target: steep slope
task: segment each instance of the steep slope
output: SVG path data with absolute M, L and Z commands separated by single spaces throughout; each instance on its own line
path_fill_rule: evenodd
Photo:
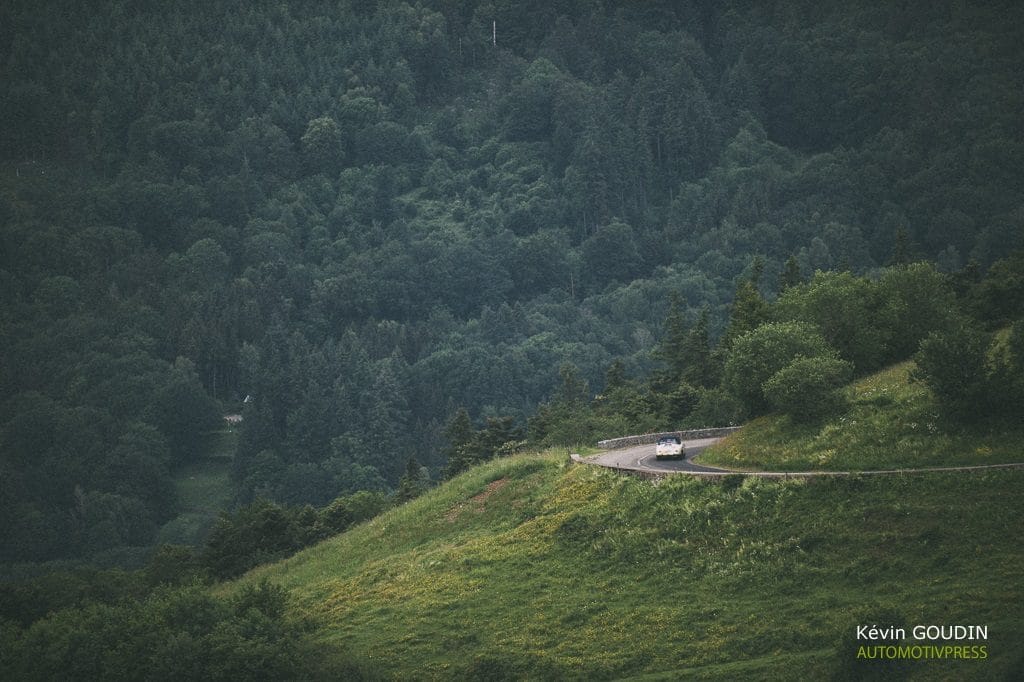
M 327 660 L 362 659 L 387 676 L 402 678 L 624 678 L 634 676 L 710 679 L 821 678 L 834 672 L 862 675 L 857 665 L 886 665 L 856 659 L 856 625 L 969 624 L 989 625 L 985 660 L 910 661 L 904 664 L 913 678 L 1000 679 L 1021 665 L 1017 634 L 1024 625 L 1024 565 L 1016 538 L 1024 520 L 1023 471 L 1003 471 L 979 474 L 936 474 L 925 477 L 769 482 L 756 480 L 710 483 L 679 477 L 656 484 L 566 463 L 563 453 L 501 459 L 476 468 L 404 506 L 282 562 L 261 567 L 223 590 L 231 592 L 266 579 L 290 592 L 292 612 L 309 618 Z

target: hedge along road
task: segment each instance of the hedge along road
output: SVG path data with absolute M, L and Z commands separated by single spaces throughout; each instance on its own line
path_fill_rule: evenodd
M 655 454 L 655 444 L 646 444 L 622 448 L 576 460 L 581 462 L 618 470 L 637 472 L 650 475 L 664 475 L 681 473 L 705 477 L 720 477 L 730 475 L 767 478 L 804 478 L 825 476 L 876 475 L 890 475 L 935 472 L 964 471 L 979 471 L 989 469 L 1024 468 L 1024 463 L 966 466 L 854 471 L 759 472 L 738 471 L 696 464 L 691 460 L 707 447 L 717 442 L 722 438 L 684 439 L 685 460 L 657 460 Z

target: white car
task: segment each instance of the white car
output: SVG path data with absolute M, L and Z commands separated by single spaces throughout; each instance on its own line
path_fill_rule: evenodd
M 659 439 L 656 445 L 656 459 L 681 459 L 685 457 L 684 447 L 679 437 L 664 437 Z

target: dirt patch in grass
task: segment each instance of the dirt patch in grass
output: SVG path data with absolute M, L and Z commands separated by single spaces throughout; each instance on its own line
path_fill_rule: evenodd
M 506 477 L 490 482 L 486 487 L 484 491 L 471 498 L 470 502 L 482 508 L 488 498 L 503 487 L 509 483 L 509 479 Z
M 472 497 L 467 501 L 459 503 L 448 511 L 445 516 L 446 520 L 451 523 L 455 522 L 460 515 L 468 508 L 478 513 L 482 513 L 486 507 L 486 502 L 494 493 L 502 488 L 509 483 L 509 478 L 505 477 L 490 482 L 483 491 Z

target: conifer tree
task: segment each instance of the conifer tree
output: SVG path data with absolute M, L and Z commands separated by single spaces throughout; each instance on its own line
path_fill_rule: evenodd
M 442 473 L 443 477 L 447 479 L 468 468 L 479 459 L 474 452 L 473 444 L 476 434 L 467 410 L 463 408 L 459 408 L 446 425 L 444 431 L 444 435 L 449 444 L 445 451 L 447 463 Z
M 426 491 L 428 482 L 424 469 L 419 463 L 414 456 L 410 456 L 406 463 L 405 471 L 399 482 L 399 486 L 395 496 L 400 502 L 404 502 L 414 499 Z
M 697 320 L 687 333 L 684 339 L 682 350 L 683 369 L 681 375 L 682 380 L 694 386 L 709 388 L 714 385 L 717 373 L 711 355 L 711 347 L 709 333 L 709 312 L 706 307 L 701 310 Z
M 608 368 L 605 374 L 605 393 L 611 392 L 626 386 L 627 382 L 624 365 L 621 359 L 615 359 Z
M 670 307 L 664 323 L 664 336 L 655 351 L 655 356 L 666 363 L 667 367 L 655 377 L 655 383 L 663 387 L 677 383 L 682 377 L 686 368 L 686 350 L 688 334 L 678 294 L 673 292 L 670 298 Z
M 803 283 L 803 278 L 797 261 L 795 256 L 791 255 L 784 264 L 784 267 L 779 279 L 779 291 L 780 293 L 792 287 Z
M 722 347 L 727 349 L 735 339 L 756 328 L 768 319 L 768 304 L 762 296 L 758 288 L 761 275 L 763 271 L 763 260 L 758 256 L 752 265 L 752 272 L 750 277 L 743 279 L 738 285 L 731 308 L 730 321 L 722 341 Z

